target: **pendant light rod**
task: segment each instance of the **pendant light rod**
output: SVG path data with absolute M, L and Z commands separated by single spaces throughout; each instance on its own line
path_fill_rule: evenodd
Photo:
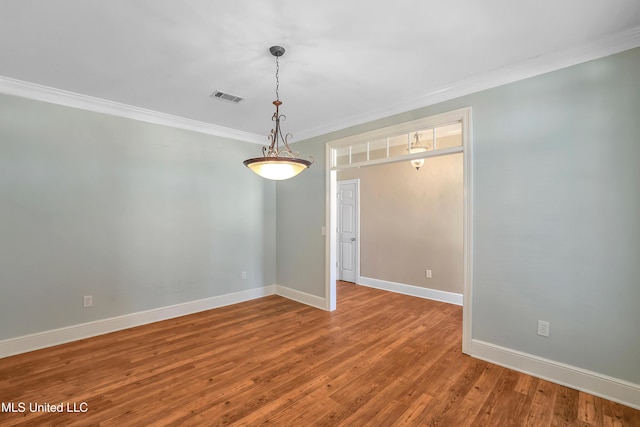
M 279 99 L 279 57 L 283 56 L 285 52 L 284 48 L 280 46 L 272 46 L 269 50 L 276 59 L 276 100 L 272 102 L 276 109 L 272 117 L 275 125 L 268 136 L 270 143 L 269 147 L 263 145 L 263 157 L 249 159 L 244 161 L 243 164 L 253 170 L 254 172 L 263 177 L 276 180 L 287 179 L 296 175 L 308 168 L 313 162 L 313 157 L 308 160 L 297 158 L 298 153 L 293 152 L 289 146 L 289 139 L 292 135 L 289 133 L 283 134 L 281 127 L 281 121 L 286 120 L 286 116 L 279 113 L 279 108 L 282 103 Z M 282 151 L 280 148 L 280 140 L 283 145 Z

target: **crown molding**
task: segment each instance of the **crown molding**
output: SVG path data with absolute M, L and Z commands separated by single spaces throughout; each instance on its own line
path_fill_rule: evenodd
M 65 106 L 151 123 L 227 138 L 263 145 L 265 140 L 264 136 L 194 120 L 142 108 L 50 87 L 6 77 L 0 75 L 0 93 Z
M 624 51 L 640 46 L 640 26 L 636 26 L 600 39 L 569 49 L 535 57 L 515 64 L 453 83 L 406 100 L 362 113 L 350 116 L 342 120 L 297 133 L 298 142 L 307 139 L 431 105 L 567 67 Z M 263 145 L 264 136 L 137 107 L 6 77 L 0 76 L 0 93 L 101 113 L 157 124 Z
M 635 48 L 640 46 L 640 26 L 636 26 L 595 41 L 589 42 L 576 47 L 531 58 L 524 61 L 450 84 L 406 100 L 392 104 L 360 114 L 350 116 L 343 120 L 298 133 L 296 138 L 300 141 L 398 114 L 425 107 L 456 98 L 561 69 Z

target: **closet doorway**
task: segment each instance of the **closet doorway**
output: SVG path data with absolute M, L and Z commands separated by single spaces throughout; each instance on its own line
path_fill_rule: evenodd
M 360 275 L 359 267 L 360 265 L 360 238 L 359 234 L 360 226 L 359 193 L 360 181 L 356 179 L 338 181 L 337 204 L 337 276 L 338 280 L 357 283 Z

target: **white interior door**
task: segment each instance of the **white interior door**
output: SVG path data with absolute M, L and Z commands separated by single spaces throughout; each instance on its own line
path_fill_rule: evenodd
M 358 208 L 358 190 L 359 184 L 358 180 L 347 180 L 338 182 L 338 270 L 338 279 L 356 283 L 358 274 L 358 250 L 359 246 L 358 225 L 358 219 L 359 215 Z

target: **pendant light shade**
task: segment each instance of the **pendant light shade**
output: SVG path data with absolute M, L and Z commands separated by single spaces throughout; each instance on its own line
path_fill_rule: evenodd
M 419 170 L 424 164 L 424 159 L 418 159 L 414 160 L 411 160 L 411 165 L 417 169 L 415 170 Z M 422 147 L 418 147 L 420 148 L 413 148 L 409 150 L 411 154 L 423 152 L 427 151 L 426 150 L 426 149 Z
M 311 165 L 310 161 L 302 159 L 282 157 L 259 157 L 246 160 L 243 163 L 257 174 L 267 179 L 276 180 L 283 180 L 288 179 L 297 175 L 303 171 Z
M 292 151 L 288 144 L 291 133 L 283 134 L 280 127 L 280 121 L 287 118 L 279 113 L 279 106 L 283 104 L 279 99 L 279 57 L 284 55 L 285 49 L 280 46 L 274 46 L 270 48 L 271 54 L 276 57 L 276 99 L 273 103 L 276 109 L 272 117 L 275 124 L 268 137 L 271 145 L 263 147 L 263 156 L 245 160 L 243 164 L 260 176 L 267 179 L 276 180 L 281 180 L 288 179 L 297 175 L 309 167 L 313 162 L 313 157 L 308 160 L 298 158 L 296 153 Z M 280 141 L 283 145 L 282 150 L 280 147 Z
M 426 147 L 421 145 L 419 138 L 422 135 L 417 132 L 414 134 L 415 142 L 411 143 L 408 150 L 410 154 L 426 152 L 429 145 Z M 418 170 L 424 165 L 424 159 L 415 159 L 410 161 L 411 165 Z

